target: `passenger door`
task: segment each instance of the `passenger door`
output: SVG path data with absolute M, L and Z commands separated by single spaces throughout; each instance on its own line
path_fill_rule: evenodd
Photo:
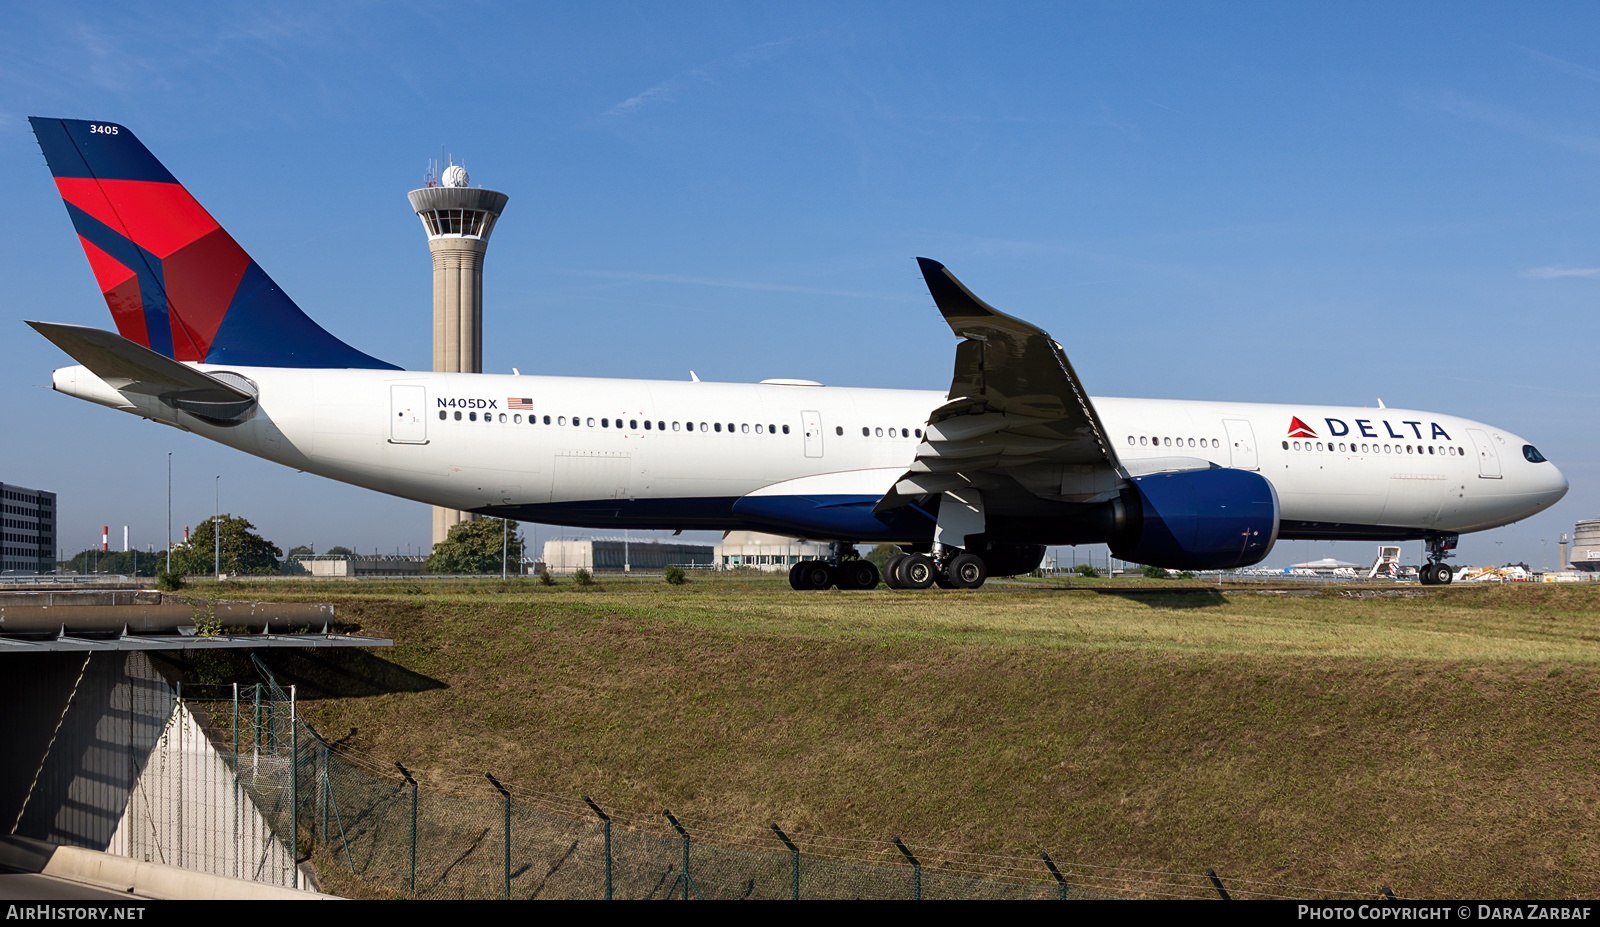
M 803 411 L 804 442 L 805 456 L 809 458 L 821 458 L 823 454 L 823 439 L 820 413 L 816 411 Z
M 1253 428 L 1248 420 L 1236 419 L 1225 419 L 1224 423 L 1230 447 L 1231 459 L 1231 467 L 1235 469 L 1252 470 L 1260 470 L 1253 432 Z
M 427 444 L 426 387 L 422 385 L 396 384 L 391 386 L 390 443 L 399 444 Z

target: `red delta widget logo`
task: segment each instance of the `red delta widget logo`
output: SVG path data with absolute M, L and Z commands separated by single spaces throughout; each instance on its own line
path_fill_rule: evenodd
M 1352 422 L 1356 436 L 1370 438 L 1388 438 L 1398 440 L 1453 440 L 1446 430 L 1436 422 L 1403 420 L 1398 423 L 1401 427 L 1397 430 L 1394 423 L 1386 419 L 1380 420 L 1355 419 L 1348 423 L 1340 418 L 1324 418 L 1329 438 L 1352 435 Z M 1288 438 L 1321 438 L 1314 428 L 1297 416 L 1291 416 L 1287 434 Z M 1387 434 L 1380 434 L 1377 429 L 1380 425 Z M 1429 431 L 1424 436 L 1424 427 Z

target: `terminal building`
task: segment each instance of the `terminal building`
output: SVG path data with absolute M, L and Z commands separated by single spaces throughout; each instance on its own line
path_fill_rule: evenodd
M 283 575 L 297 575 L 324 578 L 372 578 L 422 576 L 427 556 L 416 555 L 294 555 L 284 562 L 282 569 Z
M 749 569 L 765 572 L 787 571 L 802 560 L 827 558 L 830 554 L 830 545 L 752 531 L 729 531 L 715 549 L 715 562 L 720 570 Z
M 1562 567 L 1585 572 L 1600 572 L 1600 519 L 1592 519 L 1577 522 L 1574 529 L 1569 565 L 1565 563 Z
M 670 565 L 682 567 L 707 568 L 713 564 L 713 548 L 707 545 L 619 539 L 584 538 L 578 539 L 546 541 L 543 546 L 543 565 L 553 574 L 573 574 L 580 568 L 590 572 L 658 572 Z
M 0 575 L 46 574 L 55 570 L 57 533 L 57 502 L 55 493 L 0 483 L 0 501 L 3 505 L 3 529 L 0 540 Z

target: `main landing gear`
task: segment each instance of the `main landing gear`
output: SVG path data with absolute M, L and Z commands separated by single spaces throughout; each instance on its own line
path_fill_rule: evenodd
M 917 553 L 902 553 L 890 558 L 886 565 L 884 581 L 892 589 L 926 589 L 934 584 L 942 588 L 975 589 L 981 587 L 988 576 L 988 566 L 980 556 L 955 548 L 944 548 L 942 556 Z
M 892 589 L 925 589 L 935 585 L 949 589 L 976 589 L 983 585 L 988 575 L 988 566 L 982 557 L 956 548 L 945 548 L 939 554 L 907 553 L 896 554 L 887 562 L 881 580 Z M 791 587 L 796 590 L 821 590 L 836 586 L 842 589 L 873 589 L 880 581 L 879 569 L 870 561 L 860 558 L 851 545 L 835 545 L 833 554 L 828 560 L 806 560 L 792 566 L 789 577 Z
M 827 560 L 810 560 L 802 561 L 791 568 L 789 578 L 791 587 L 796 590 L 822 590 L 834 586 L 844 589 L 871 589 L 876 587 L 880 580 L 878 568 L 871 561 L 858 557 L 852 545 L 835 543 L 832 557 Z
M 1428 552 L 1428 562 L 1421 567 L 1419 579 L 1422 585 L 1449 585 L 1453 579 L 1453 572 L 1444 560 L 1452 555 L 1459 539 L 1459 535 L 1439 535 L 1426 538 L 1425 542 Z

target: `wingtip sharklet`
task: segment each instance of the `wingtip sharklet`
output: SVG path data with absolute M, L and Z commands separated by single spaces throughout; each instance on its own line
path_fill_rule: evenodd
M 916 257 L 931 296 L 947 322 L 958 336 L 972 338 L 984 328 L 998 329 L 1012 334 L 1049 336 L 1043 330 L 1027 322 L 997 310 L 978 297 L 940 262 L 924 257 Z

